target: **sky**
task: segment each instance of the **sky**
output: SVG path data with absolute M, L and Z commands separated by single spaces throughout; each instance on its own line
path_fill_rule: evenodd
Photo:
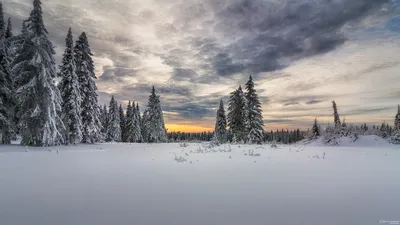
M 160 97 L 168 131 L 213 131 L 219 100 L 223 99 L 227 109 L 229 94 L 240 85 L 244 86 L 249 76 L 253 77 L 262 106 L 265 130 L 278 129 L 310 128 L 315 117 L 322 125 L 333 121 L 332 100 L 336 101 L 340 115 L 348 123 L 358 123 L 379 124 L 385 121 L 392 124 L 400 99 L 400 0 L 175 0 L 84 0 L 43 0 L 44 21 L 56 51 L 56 58 L 59 63 L 65 46 L 64 40 L 70 26 L 76 39 L 82 31 L 87 32 L 95 63 L 100 104 L 106 104 L 112 95 L 125 106 L 129 100 L 139 103 L 142 110 L 147 104 L 148 97 L 153 84 Z M 28 17 L 32 7 L 32 0 L 2 0 L 6 17 L 11 17 L 15 34 L 19 33 L 22 21 Z

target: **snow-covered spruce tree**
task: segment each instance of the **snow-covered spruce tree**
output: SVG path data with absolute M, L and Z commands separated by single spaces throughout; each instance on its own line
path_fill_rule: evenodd
M 397 114 L 395 116 L 395 122 L 394 120 L 395 129 L 392 136 L 391 137 L 391 142 L 395 144 L 400 144 L 400 106 L 399 104 Z
M 139 108 L 138 102 L 136 105 L 136 108 L 133 104 L 133 112 L 134 120 L 133 127 L 133 141 L 139 143 L 141 143 L 143 140 L 141 129 L 142 125 L 141 124 L 141 118 Z M 163 123 L 163 118 L 162 121 Z
M 81 110 L 82 120 L 83 125 L 82 126 L 83 139 L 82 140 L 83 143 L 94 143 L 100 141 L 101 137 L 101 131 L 100 112 L 98 104 L 97 85 L 96 87 L 95 81 L 96 77 L 94 71 L 95 70 L 94 65 L 92 58 L 92 54 L 87 37 L 84 31 L 79 37 L 75 45 L 74 52 L 74 56 L 76 67 L 76 71 L 80 85 L 80 94 L 82 98 Z
M 141 122 L 140 121 L 140 112 L 138 111 L 138 107 L 136 107 L 134 101 L 132 105 L 131 106 L 129 102 L 127 116 L 127 130 L 128 142 L 138 142 L 136 143 L 142 142 Z
M 67 36 L 65 40 L 66 42 L 66 48 L 63 55 L 62 62 L 60 66 L 60 72 L 61 80 L 59 84 L 59 87 L 63 101 L 62 104 L 62 112 L 61 116 L 65 126 L 65 138 L 66 144 L 77 144 L 81 142 L 82 138 L 82 133 L 81 106 L 82 102 L 80 94 L 80 87 L 77 76 L 75 62 L 74 57 L 74 53 L 73 38 L 71 28 L 69 28 Z
M 14 101 L 13 84 L 11 74 L 9 70 L 9 63 L 7 55 L 7 45 L 5 36 L 4 21 L 2 3 L 0 3 L 0 143 L 5 144 L 10 144 L 15 134 L 14 115 Z
M 11 18 L 8 18 L 7 23 L 7 27 L 5 33 L 5 38 L 8 39 L 12 37 L 13 37 L 12 28 Z
M 395 116 L 394 124 L 395 128 L 396 131 L 400 131 L 400 105 L 398 105 L 398 110 L 396 115 Z
M 261 144 L 263 140 L 264 127 L 261 104 L 255 89 L 254 88 L 254 83 L 251 75 L 246 85 L 246 90 L 245 94 L 246 102 L 246 119 L 247 141 L 250 143 Z
M 60 116 L 62 99 L 59 91 L 53 79 L 56 75 L 55 61 L 53 55 L 55 52 L 52 44 L 48 37 L 48 33 L 43 22 L 41 0 L 33 0 L 33 9 L 28 20 L 26 20 L 26 32 L 23 36 L 23 41 L 12 64 L 12 72 L 15 76 L 15 81 L 18 86 L 16 93 L 18 108 L 19 125 L 22 138 L 21 144 L 35 146 L 49 146 L 58 145 L 64 142 L 62 135 L 64 131 L 64 125 Z
M 121 137 L 121 142 L 127 142 L 127 137 L 126 139 L 127 134 L 126 129 L 126 119 L 125 115 L 124 110 L 121 104 L 120 103 L 119 110 L 120 123 Z
M 101 111 L 100 118 L 101 124 L 101 128 L 102 140 L 105 140 L 107 135 L 108 121 L 108 115 L 107 106 L 106 103 L 103 107 L 103 109 Z
M 108 121 L 107 136 L 106 141 L 113 142 L 117 142 L 121 141 L 121 135 L 120 118 L 118 104 L 115 100 L 113 95 L 110 101 L 108 113 Z
M 335 128 L 340 128 L 341 126 L 340 118 L 337 110 L 336 102 L 334 101 L 332 101 L 334 113 L 334 120 Z
M 229 102 L 227 120 L 229 128 L 232 134 L 232 141 L 237 143 L 244 142 L 246 138 L 246 100 L 245 100 L 241 86 L 239 86 L 239 88 L 231 93 Z
M 215 134 L 214 132 L 215 140 L 216 142 L 221 144 L 227 142 L 227 131 L 226 126 L 227 128 L 227 123 L 224 106 L 223 104 L 223 100 L 221 98 L 219 108 L 217 111 L 216 121 L 215 128 Z
M 320 127 L 317 121 L 317 118 L 315 118 L 314 123 L 312 129 L 312 138 L 314 139 L 320 136 L 321 135 L 320 128 Z
M 147 117 L 148 111 L 146 110 L 144 110 L 142 117 L 141 124 L 141 128 L 142 140 L 144 143 L 148 143 L 149 142 L 148 138 L 149 136 L 147 128 Z
M 134 114 L 132 105 L 130 100 L 127 107 L 126 118 L 126 141 L 129 142 L 133 142 L 133 134 L 132 134 L 134 123 Z M 133 103 L 134 105 L 134 102 Z
M 145 118 L 143 118 L 145 121 L 146 136 L 147 141 L 151 143 L 155 143 L 166 142 L 167 140 L 166 130 L 160 103 L 160 96 L 156 95 L 154 86 L 153 86 L 151 94 L 149 97 L 148 108 L 146 109 Z

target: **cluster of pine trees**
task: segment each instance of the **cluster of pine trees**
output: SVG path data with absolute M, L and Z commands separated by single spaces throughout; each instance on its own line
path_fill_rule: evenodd
M 19 133 L 22 137 L 21 144 L 25 145 L 40 146 L 45 146 L 58 145 L 64 143 L 66 138 L 66 126 L 63 121 L 62 110 L 63 102 L 60 90 L 56 85 L 54 79 L 57 75 L 56 65 L 54 57 L 54 47 L 48 36 L 48 32 L 43 22 L 41 0 L 33 0 L 33 8 L 28 19 L 24 20 L 21 33 L 14 36 L 12 32 L 12 26 L 9 18 L 8 22 L 7 29 L 4 28 L 4 18 L 2 4 L 0 8 L 0 36 L 1 80 L 0 87 L 1 93 L 0 116 L 2 143 L 7 144 Z
M 21 33 L 13 37 L 11 23 L 9 18 L 6 31 L 4 27 L 4 21 L 2 7 L 0 14 L 1 74 L 2 81 L 0 85 L 1 95 L 1 110 L 0 114 L 2 143 L 9 144 L 16 134 L 21 135 L 21 145 L 38 146 L 50 146 L 64 144 L 93 143 L 101 140 L 101 131 L 100 114 L 98 103 L 97 88 L 95 82 L 94 64 L 90 47 L 85 32 L 81 33 L 74 46 L 71 28 L 69 29 L 66 39 L 66 46 L 58 74 L 56 67 L 54 46 L 48 37 L 49 35 L 43 20 L 42 4 L 40 0 L 33 0 L 33 8 L 28 19 L 24 20 Z M 58 76 L 60 80 L 57 86 L 55 80 Z
M 236 90 L 231 93 L 228 107 L 228 113 L 226 117 L 223 101 L 221 100 L 217 115 L 215 129 L 215 136 L 214 141 L 218 143 L 224 143 L 228 141 L 231 141 L 235 143 L 253 143 L 260 144 L 263 142 L 264 126 L 262 114 L 261 104 L 258 98 L 258 96 L 254 87 L 252 76 L 250 76 L 244 93 L 240 85 L 237 90 Z M 229 140 L 229 136 L 231 136 L 231 140 Z
M 80 35 L 74 44 L 71 28 L 69 29 L 65 40 L 66 46 L 58 73 L 56 67 L 54 47 L 48 36 L 48 32 L 44 24 L 41 0 L 33 0 L 33 8 L 28 19 L 24 20 L 21 33 L 14 36 L 12 32 L 11 20 L 5 25 L 2 6 L 0 2 L 0 131 L 1 143 L 8 144 L 19 134 L 22 139 L 20 144 L 32 146 L 51 146 L 63 144 L 92 143 L 104 140 L 109 141 L 140 142 L 167 142 L 166 131 L 159 96 L 155 94 L 154 86 L 150 96 L 148 106 L 141 117 L 138 104 L 128 104 L 126 114 L 113 97 L 108 108 L 101 109 L 98 104 L 98 99 L 94 64 L 88 39 L 85 31 Z M 57 85 L 55 81 L 57 77 L 61 80 Z
M 156 95 L 154 86 L 149 97 L 148 107 L 144 112 L 142 117 L 140 113 L 139 104 L 129 101 L 126 111 L 120 103 L 119 107 L 117 102 L 112 95 L 108 108 L 106 105 L 100 108 L 101 128 L 101 132 L 103 135 L 105 141 L 110 142 L 119 142 L 140 143 L 144 142 L 151 143 L 167 142 L 167 135 L 160 102 L 160 96 Z

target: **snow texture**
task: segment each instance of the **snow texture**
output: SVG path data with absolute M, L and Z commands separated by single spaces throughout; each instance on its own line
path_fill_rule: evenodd
M 400 181 L 398 177 L 400 154 L 398 146 L 385 143 L 373 136 L 359 138 L 357 145 L 333 147 L 320 146 L 314 141 L 314 145 L 278 145 L 276 149 L 266 145 L 223 145 L 210 148 L 207 143 L 191 144 L 181 147 L 177 144 L 125 144 L 121 143 L 51 147 L 0 146 L 0 212 L 1 224 L 12 225 L 69 225 L 82 224 L 89 225 L 130 224 L 173 225 L 202 225 L 206 224 L 233 225 L 253 224 L 258 225 L 272 224 L 287 225 L 297 224 L 318 225 L 376 225 L 381 220 L 400 220 Z

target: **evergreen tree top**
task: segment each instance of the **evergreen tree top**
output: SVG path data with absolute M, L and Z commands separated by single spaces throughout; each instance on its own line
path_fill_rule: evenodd
M 253 89 L 254 88 L 254 84 L 252 76 L 250 74 L 249 79 L 246 84 L 246 90 Z
M 27 21 L 28 23 L 29 21 L 28 27 L 27 25 L 28 30 L 32 31 L 36 36 L 47 35 L 48 33 L 47 29 L 45 27 L 43 20 L 43 13 L 41 4 L 42 4 L 40 0 L 34 0 L 33 3 L 33 7 L 34 7 L 30 14 L 30 16 Z
M 224 110 L 224 106 L 223 101 L 221 98 L 220 103 L 219 110 Z
M 21 32 L 22 34 L 26 34 L 28 32 L 27 28 L 26 21 L 23 21 L 22 26 Z
M 5 38 L 7 39 L 13 36 L 12 31 L 12 27 L 11 18 L 9 17 L 7 21 L 7 26 L 5 34 Z
M 65 38 L 66 43 L 66 47 L 68 48 L 72 48 L 73 46 L 73 39 L 71 26 L 68 31 L 66 39 Z
M 0 38 L 3 38 L 5 35 L 5 25 L 4 18 L 3 5 L 0 1 Z

